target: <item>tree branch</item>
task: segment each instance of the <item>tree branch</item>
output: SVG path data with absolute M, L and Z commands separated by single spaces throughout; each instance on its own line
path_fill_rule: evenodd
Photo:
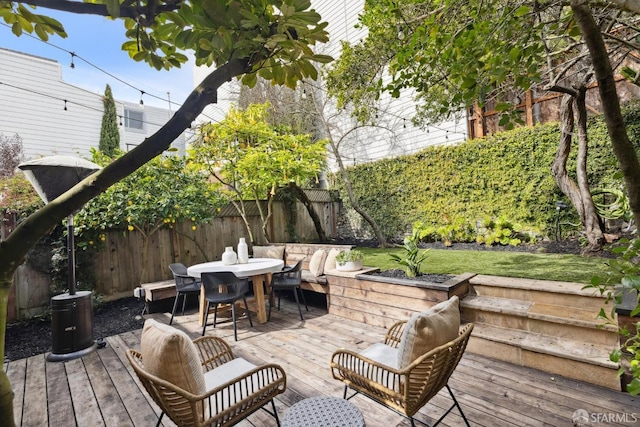
M 78 14 L 85 14 L 109 17 L 110 15 L 105 4 L 101 4 L 87 3 L 70 0 L 21 0 L 20 3 L 43 8 Z M 126 18 L 137 19 L 141 23 L 146 26 L 152 25 L 155 21 L 155 17 L 162 13 L 170 11 L 176 11 L 179 7 L 183 0 L 168 0 L 162 5 L 158 5 L 151 1 L 147 6 L 133 6 L 128 3 L 120 5 L 120 17 Z

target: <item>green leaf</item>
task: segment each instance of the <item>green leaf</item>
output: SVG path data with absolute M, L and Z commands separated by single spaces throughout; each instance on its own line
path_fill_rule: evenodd
M 515 12 L 515 16 L 518 17 L 522 17 L 530 13 L 531 12 L 531 8 L 529 6 L 525 5 L 521 5 Z
M 105 4 L 107 8 L 107 10 L 109 14 L 112 18 L 118 18 L 120 15 L 120 1 L 118 0 L 105 0 Z

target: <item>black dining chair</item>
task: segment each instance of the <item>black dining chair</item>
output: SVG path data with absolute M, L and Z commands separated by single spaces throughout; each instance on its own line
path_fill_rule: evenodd
M 273 273 L 271 279 L 271 290 L 269 299 L 270 303 L 269 305 L 268 320 L 270 320 L 272 305 L 274 294 L 278 293 L 278 310 L 280 310 L 280 291 L 293 291 L 301 320 L 304 320 L 302 313 L 298 296 L 298 292 L 299 290 L 307 312 L 309 310 L 304 295 L 301 288 L 302 260 L 298 261 L 293 267 L 285 267 L 282 271 Z
M 182 310 L 182 315 L 184 315 L 186 300 L 187 295 L 191 294 L 200 295 L 201 282 L 198 279 L 187 274 L 187 267 L 181 263 L 171 263 L 169 268 L 173 275 L 175 281 L 176 291 L 176 295 L 169 324 L 171 325 L 181 296 L 183 297 Z
M 249 290 L 248 279 L 236 277 L 232 272 L 210 272 L 201 274 L 202 284 L 205 291 L 206 306 L 204 323 L 202 333 L 203 337 L 207 326 L 208 317 L 211 304 L 214 304 L 214 321 L 212 325 L 215 328 L 217 321 L 217 310 L 219 304 L 231 304 L 233 326 L 234 330 L 234 337 L 237 342 L 237 330 L 235 308 L 235 302 L 241 299 L 244 301 L 245 307 L 250 324 L 253 327 L 251 316 L 246 299 L 246 295 Z

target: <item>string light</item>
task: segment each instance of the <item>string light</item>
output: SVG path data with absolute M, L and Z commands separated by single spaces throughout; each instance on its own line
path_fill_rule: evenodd
M 140 96 L 140 105 L 144 105 L 144 103 L 142 97 L 145 93 L 144 91 L 140 90 L 141 95 Z
M 67 101 L 68 100 L 64 99 L 64 105 L 63 110 L 66 111 L 67 111 Z
M 123 119 L 122 115 L 118 115 L 119 119 L 119 126 L 122 126 L 123 124 Z
M 75 67 L 74 61 L 74 57 L 76 56 L 74 52 L 70 52 L 71 57 L 71 61 L 70 68 L 74 69 Z

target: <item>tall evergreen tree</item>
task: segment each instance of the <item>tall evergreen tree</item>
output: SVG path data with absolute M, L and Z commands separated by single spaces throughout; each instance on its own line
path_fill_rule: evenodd
M 99 150 L 108 156 L 113 157 L 116 151 L 120 146 L 120 137 L 115 104 L 110 86 L 107 83 L 103 100 L 104 111 L 103 115 L 99 146 Z

